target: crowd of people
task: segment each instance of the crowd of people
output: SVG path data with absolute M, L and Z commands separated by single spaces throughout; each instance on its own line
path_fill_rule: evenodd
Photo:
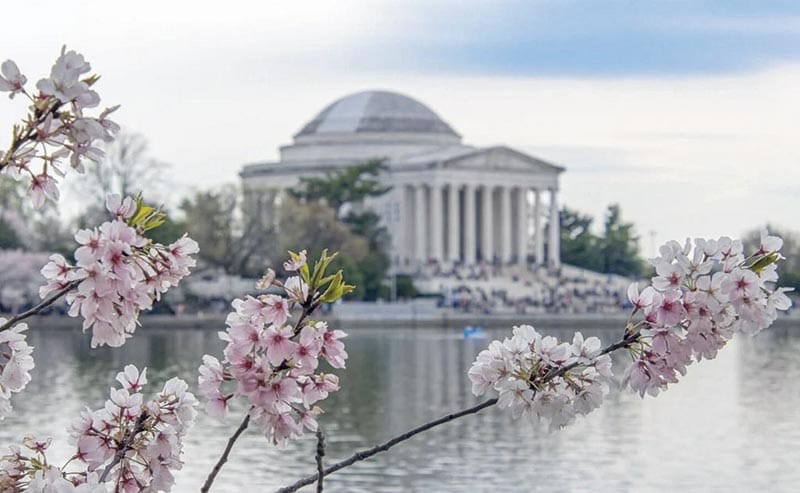
M 615 313 L 629 308 L 626 291 L 632 279 L 614 275 L 606 275 L 569 266 L 562 266 L 555 271 L 542 266 L 502 266 L 486 264 L 467 265 L 432 262 L 423 267 L 418 276 L 420 285 L 425 291 L 439 293 L 440 306 L 464 311 L 489 314 L 494 313 Z

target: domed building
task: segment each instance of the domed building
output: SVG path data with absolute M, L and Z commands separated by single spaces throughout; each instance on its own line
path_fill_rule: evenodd
M 240 173 L 246 195 L 272 201 L 280 191 L 297 185 L 301 176 L 320 175 L 372 159 L 383 159 L 387 169 L 380 177 L 392 189 L 380 197 L 369 199 L 366 205 L 380 214 L 392 237 L 392 260 L 396 272 L 414 272 L 423 264 L 431 261 L 469 265 L 484 262 L 497 264 L 532 263 L 556 268 L 560 265 L 557 196 L 559 176 L 563 168 L 505 146 L 479 148 L 464 144 L 461 137 L 453 128 L 426 105 L 405 95 L 386 91 L 365 91 L 346 96 L 333 102 L 302 127 L 291 144 L 280 148 L 280 161 L 246 164 Z M 543 218 L 549 215 L 548 242 L 544 241 Z M 546 212 L 542 200 L 546 193 L 548 206 Z

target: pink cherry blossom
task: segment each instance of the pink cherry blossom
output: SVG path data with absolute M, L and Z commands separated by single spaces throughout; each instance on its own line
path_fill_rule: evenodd
M 611 376 L 610 356 L 598 354 L 601 344 L 599 339 L 592 337 L 584 339 L 581 333 L 575 333 L 572 344 L 559 342 L 556 338 L 549 336 L 542 337 L 533 327 L 524 325 L 513 328 L 513 336 L 502 341 L 493 341 L 488 348 L 480 353 L 468 373 L 474 394 L 481 395 L 491 390 L 498 391 L 498 406 L 509 409 L 513 418 L 525 417 L 533 421 L 543 421 L 549 423 L 551 429 L 559 428 L 571 422 L 578 415 L 587 414 L 600 405 L 604 396 L 608 391 L 607 381 Z M 569 367 L 560 376 L 552 376 L 552 372 L 562 367 Z
M 10 400 L 12 394 L 21 392 L 31 380 L 30 372 L 34 367 L 34 361 L 32 356 L 33 348 L 27 345 L 25 332 L 29 327 L 24 323 L 19 323 L 6 330 L 0 332 L 0 421 L 12 411 Z M 0 318 L 0 326 L 8 321 L 4 318 Z
M 283 263 L 284 270 L 289 271 L 296 271 L 306 264 L 307 260 L 307 250 L 303 250 L 296 254 L 296 259 L 290 259 Z
M 670 289 L 655 295 L 654 302 L 651 308 L 655 311 L 656 317 L 656 323 L 662 326 L 670 327 L 678 324 L 682 318 L 685 312 L 681 300 L 682 293 L 678 290 L 674 289 Z
M 85 170 L 84 161 L 88 159 L 98 163 L 104 153 L 95 145 L 100 140 L 109 142 L 120 127 L 109 119 L 108 115 L 116 108 L 105 109 L 98 117 L 88 116 L 85 111 L 100 105 L 100 95 L 90 86 L 97 81 L 96 77 L 80 78 L 90 70 L 90 66 L 79 53 L 64 49 L 51 68 L 50 77 L 39 80 L 36 85 L 39 92 L 30 94 L 31 104 L 28 109 L 28 115 L 19 122 L 20 131 L 12 136 L 13 140 L 6 152 L 0 151 L 0 171 L 18 180 L 28 181 L 28 195 L 35 208 L 40 208 L 46 200 L 57 201 L 60 195 L 57 178 L 65 177 L 65 163 L 68 158 L 70 167 L 80 173 Z M 27 79 L 12 60 L 6 60 L 0 67 L 0 92 L 10 92 L 10 97 L 23 92 Z
M 308 297 L 308 285 L 298 276 L 294 276 L 288 278 L 284 283 L 284 287 L 286 291 L 289 301 L 301 304 L 305 302 Z
M 741 242 L 725 237 L 714 240 L 696 239 L 692 250 L 690 241 L 682 248 L 674 241 L 660 248 L 661 256 L 652 261 L 659 275 L 653 278 L 651 287 L 655 292 L 652 304 L 644 308 L 640 342 L 634 345 L 640 354 L 626 372 L 626 380 L 632 388 L 641 394 L 656 395 L 684 374 L 691 362 L 714 358 L 736 332 L 754 334 L 770 325 L 775 319 L 779 310 L 787 310 L 791 304 L 783 288 L 771 289 L 764 283 L 777 281 L 776 261 L 780 260 L 780 255 L 775 256 L 783 241 L 764 232 L 758 250 L 749 257 L 746 263 Z M 642 307 L 633 290 L 634 314 Z M 681 282 L 671 282 L 672 272 Z M 749 267 L 759 264 L 758 273 Z M 770 299 L 781 300 L 772 304 Z
M 106 345 L 121 346 L 135 331 L 139 312 L 151 309 L 153 302 L 187 275 L 196 262 L 192 255 L 197 252 L 197 243 L 185 236 L 168 247 L 151 241 L 124 221 L 133 215 L 129 208 L 135 203 L 129 198 L 110 197 L 107 204 L 115 219 L 105 222 L 99 228 L 79 230 L 74 237 L 80 245 L 75 251 L 76 265 L 72 266 L 62 257 L 55 255 L 41 271 L 48 284 L 39 290 L 42 298 L 75 282 L 77 288 L 66 295 L 70 316 L 83 318 L 83 330 L 92 330 L 92 346 Z
M 69 433 L 69 442 L 76 448 L 71 458 L 62 468 L 50 466 L 47 455 L 50 444 L 50 438 L 25 437 L 22 442 L 27 451 L 23 452 L 18 446 L 11 446 L 12 454 L 4 456 L 0 461 L 0 485 L 3 491 L 28 491 L 97 493 L 111 491 L 170 491 L 174 482 L 173 471 L 182 468 L 183 438 L 194 422 L 197 402 L 183 381 L 175 378 L 169 380 L 155 397 L 145 402 L 141 391 L 145 383 L 145 368 L 140 372 L 134 366 L 129 366 L 117 375 L 125 388 L 110 390 L 110 398 L 101 409 L 85 409 L 73 423 Z M 129 392 L 133 381 L 139 383 L 136 391 Z
M 779 237 L 775 236 L 770 236 L 766 230 L 763 230 L 760 235 L 760 242 L 759 249 L 757 254 L 764 255 L 779 251 L 783 245 L 783 239 Z
M 277 327 L 272 325 L 265 330 L 265 343 L 267 360 L 274 366 L 278 366 L 284 361 L 290 358 L 298 344 L 290 340 L 294 334 L 294 329 L 290 326 Z
M 22 91 L 27 81 L 26 77 L 20 73 L 19 69 L 14 61 L 10 60 L 5 60 L 0 67 L 0 72 L 3 76 L 0 76 L 0 92 L 10 92 L 9 97 L 12 98 L 18 93 Z
M 56 182 L 51 175 L 41 174 L 32 177 L 28 191 L 34 208 L 40 208 L 44 203 L 46 198 L 57 201 L 60 193 Z
M 147 383 L 146 372 L 146 368 L 140 373 L 134 365 L 127 365 L 122 372 L 117 374 L 116 380 L 122 384 L 124 389 L 129 391 L 136 392 Z
M 125 197 L 124 199 L 118 194 L 109 194 L 106 199 L 106 208 L 113 214 L 116 219 L 122 219 L 122 220 L 130 218 L 136 211 L 136 206 L 134 200 L 130 197 Z
M 298 275 L 282 283 L 275 280 L 273 272 L 268 274 L 264 287 L 284 285 L 285 296 L 270 294 L 233 300 L 233 311 L 226 318 L 227 330 L 218 334 L 226 344 L 223 361 L 206 354 L 199 369 L 198 385 L 206 400 L 206 412 L 213 417 L 224 418 L 233 399 L 242 398 L 247 402 L 252 423 L 259 427 L 271 441 L 281 445 L 302 435 L 304 429 L 317 430 L 317 416 L 323 411 L 315 404 L 339 389 L 339 379 L 335 375 L 318 371 L 323 359 L 333 368 L 344 368 L 347 356 L 342 339 L 347 336 L 342 330 L 329 331 L 326 323 L 306 320 L 307 312 L 292 326 L 289 307 L 294 303 L 307 303 L 308 288 Z

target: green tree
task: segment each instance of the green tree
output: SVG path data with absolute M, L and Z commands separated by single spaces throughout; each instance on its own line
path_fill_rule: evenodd
M 30 201 L 26 195 L 23 184 L 6 175 L 0 175 L 0 249 L 10 249 L 27 248 L 32 249 L 33 245 L 27 244 L 31 236 L 30 231 L 32 220 L 36 213 L 30 205 Z
M 23 247 L 22 241 L 21 242 L 15 229 L 2 217 L 0 217 L 0 250 L 5 249 L 18 249 Z
M 364 210 L 363 203 L 366 198 L 381 196 L 392 188 L 383 186 L 378 178 L 380 174 L 385 168 L 381 160 L 372 160 L 318 177 L 302 178 L 299 186 L 290 190 L 290 195 L 300 202 L 304 202 L 308 205 L 316 203 L 324 205 L 334 212 L 334 218 L 347 227 L 352 236 L 365 239 L 368 247 L 365 255 L 361 256 L 349 272 L 353 281 L 360 278 L 355 292 L 351 293 L 350 298 L 372 300 L 387 296 L 388 290 L 384 283 L 390 264 L 389 254 L 390 238 L 388 231 L 381 224 L 380 216 L 370 210 Z M 358 256 L 349 255 L 346 249 L 330 247 L 327 243 L 321 244 L 338 251 L 344 256 L 339 262 L 346 262 L 346 255 L 353 259 Z M 350 211 L 343 215 L 344 205 L 351 205 Z M 280 230 L 283 235 L 283 225 Z M 311 245 L 316 243 L 306 242 Z
M 600 271 L 604 268 L 602 255 L 600 253 L 601 238 L 591 232 L 591 228 L 593 221 L 593 217 L 565 207 L 559 210 L 561 242 L 561 258 L 564 263 L 595 271 Z
M 363 300 L 373 300 L 389 297 L 389 288 L 385 285 L 384 281 L 390 266 L 390 259 L 388 253 L 390 247 L 391 239 L 387 229 L 381 225 L 381 217 L 374 212 L 369 210 L 362 213 L 350 213 L 343 218 L 343 222 L 350 228 L 350 232 L 368 240 L 368 253 L 358 266 L 363 278 Z
M 604 223 L 604 235 L 601 241 L 601 249 L 603 262 L 602 267 L 602 272 L 616 274 L 624 276 L 639 276 L 642 271 L 643 263 L 639 255 L 638 238 L 635 234 L 633 223 L 623 222 L 619 204 L 611 204 L 607 210 Z
M 633 223 L 623 221 L 620 207 L 617 203 L 608 206 L 604 220 L 602 236 L 591 232 L 593 217 L 565 207 L 559 212 L 561 241 L 561 258 L 564 263 L 599 272 L 630 276 L 642 275 L 643 263 L 639 255 L 638 238 L 635 234 Z
M 381 185 L 378 177 L 385 168 L 381 160 L 372 160 L 364 163 L 351 166 L 341 170 L 328 173 L 323 177 L 301 177 L 299 186 L 289 190 L 290 195 L 301 201 L 323 201 L 340 215 L 343 205 L 348 203 L 355 204 L 361 203 L 366 197 L 376 197 L 384 194 L 392 188 Z

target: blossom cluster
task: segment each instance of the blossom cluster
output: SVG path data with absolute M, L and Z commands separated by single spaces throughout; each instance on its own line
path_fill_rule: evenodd
M 175 482 L 172 471 L 181 469 L 182 439 L 195 420 L 197 401 L 185 382 L 177 378 L 167 380 L 161 392 L 145 403 L 141 392 L 147 381 L 145 369 L 140 373 L 135 366 L 129 365 L 116 376 L 122 388 L 112 388 L 103 408 L 96 410 L 86 409 L 72 425 L 69 438 L 77 450 L 67 466 L 59 468 L 49 465 L 45 453 L 51 440 L 39 440 L 29 437 L 22 442 L 28 453 L 17 446 L 10 447 L 10 453 L 0 460 L 0 491 L 113 492 L 169 491 Z
M 550 429 L 557 429 L 571 423 L 577 415 L 585 415 L 599 406 L 609 389 L 608 381 L 611 377 L 611 358 L 606 354 L 600 354 L 600 340 L 595 337 L 584 338 L 580 332 L 575 333 L 572 343 L 558 341 L 554 336 L 542 336 L 530 325 L 522 325 L 513 328 L 513 336 L 502 341 L 493 341 L 486 350 L 481 351 L 468 373 L 474 395 L 482 395 L 492 389 L 498 392 L 498 407 L 510 409 L 514 418 L 525 417 L 534 422 L 540 421 L 549 423 Z
M 770 326 L 780 311 L 789 309 L 792 303 L 785 293 L 791 289 L 771 287 L 778 279 L 777 262 L 782 258 L 779 253 L 783 240 L 763 232 L 757 251 L 745 258 L 742 242 L 725 237 L 714 240 L 696 239 L 693 244 L 688 239 L 683 246 L 673 240 L 660 247 L 659 256 L 651 260 L 657 275 L 651 279 L 651 284 L 640 292 L 637 284 L 630 285 L 628 296 L 633 306 L 633 314 L 642 317 L 635 326 L 641 335 L 640 342 L 630 348 L 635 357 L 625 374 L 625 380 L 641 395 L 656 395 L 678 379 L 692 362 L 715 358 L 717 353 L 737 332 L 752 335 Z
M 32 348 L 27 344 L 25 332 L 28 328 L 26 323 L 19 323 L 6 330 L 0 332 L 0 421 L 12 412 L 10 400 L 12 393 L 17 393 L 22 391 L 31 379 L 30 372 L 34 367 L 34 361 L 32 357 Z M 0 318 L 0 326 L 5 325 L 7 321 L 5 318 Z
M 63 290 L 70 290 L 66 297 L 71 317 L 83 317 L 83 330 L 92 330 L 92 348 L 106 344 L 114 347 L 121 346 L 136 328 L 139 311 L 151 309 L 153 302 L 171 287 L 176 286 L 197 263 L 192 255 L 198 252 L 197 242 L 185 236 L 167 246 L 156 243 L 144 236 L 148 221 L 152 219 L 147 207 L 129 197 L 124 198 L 113 194 L 108 197 L 106 205 L 115 218 L 104 223 L 99 228 L 79 230 L 74 237 L 80 245 L 74 253 L 75 265 L 70 264 L 62 255 L 54 254 L 41 271 L 48 283 L 39 289 L 42 299 Z
M 83 174 L 85 158 L 97 162 L 102 158 L 104 152 L 96 146 L 99 141 L 109 142 L 119 130 L 119 126 L 107 117 L 119 107 L 106 108 L 96 117 L 85 115 L 83 111 L 99 106 L 100 96 L 91 88 L 98 79 L 96 75 L 86 75 L 92 69 L 81 54 L 63 49 L 51 69 L 50 77 L 40 79 L 36 85 L 38 92 L 30 93 L 25 89 L 27 78 L 22 74 L 14 61 L 8 59 L 0 65 L 0 92 L 9 92 L 11 97 L 20 94 L 27 96 L 31 103 L 28 116 L 22 123 L 14 127 L 11 144 L 6 151 L 0 151 L 0 172 L 5 173 L 16 179 L 29 181 L 28 191 L 35 208 L 41 207 L 46 199 L 57 201 L 59 197 L 57 178 L 65 176 L 64 161 L 68 160 L 68 166 Z
M 219 335 L 227 344 L 222 362 L 210 355 L 205 355 L 199 371 L 199 390 L 207 398 L 206 411 L 213 416 L 223 419 L 227 413 L 229 402 L 233 397 L 240 397 L 248 401 L 250 419 L 276 444 L 282 444 L 303 434 L 304 429 L 315 431 L 318 425 L 316 418 L 322 411 L 316 404 L 340 388 L 337 375 L 318 371 L 321 358 L 334 368 L 344 368 L 347 355 L 342 340 L 347 335 L 341 330 L 329 330 L 325 322 L 308 320 L 308 316 L 323 297 L 315 287 L 320 285 L 309 272 L 304 251 L 283 265 L 287 271 L 301 271 L 300 275 L 289 277 L 283 284 L 275 279 L 272 270 L 258 283 L 259 287 L 280 286 L 283 294 L 267 294 L 235 300 L 232 304 L 234 311 L 227 316 L 227 330 Z M 302 313 L 294 324 L 289 324 L 293 305 L 301 307 Z M 331 277 L 341 285 L 341 273 Z M 311 282 L 311 288 L 304 278 Z

